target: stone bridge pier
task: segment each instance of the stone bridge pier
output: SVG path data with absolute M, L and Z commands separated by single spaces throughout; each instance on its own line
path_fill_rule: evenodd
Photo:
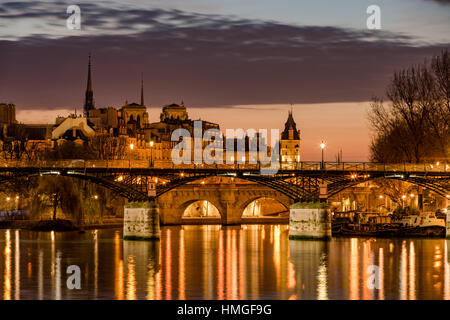
M 216 207 L 220 214 L 220 218 L 216 218 L 217 222 L 225 225 L 238 224 L 242 223 L 242 216 L 246 207 L 255 200 L 262 198 L 270 198 L 276 200 L 285 207 L 287 212 L 293 202 L 290 198 L 283 194 L 270 188 L 253 183 L 217 183 L 213 184 L 189 184 L 181 186 L 162 195 L 157 199 L 160 215 L 160 220 L 162 224 L 182 224 L 186 222 L 183 215 L 187 207 L 191 204 L 197 201 L 206 200 Z M 213 220 L 210 218 L 204 218 L 205 222 Z

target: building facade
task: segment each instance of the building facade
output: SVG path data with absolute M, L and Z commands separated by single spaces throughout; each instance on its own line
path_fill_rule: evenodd
M 280 159 L 283 164 L 291 165 L 297 163 L 301 161 L 300 152 L 300 140 L 301 142 L 300 134 L 300 130 L 297 130 L 295 121 L 293 120 L 292 109 L 288 114 L 288 118 L 285 124 L 284 130 L 281 135 L 280 144 Z

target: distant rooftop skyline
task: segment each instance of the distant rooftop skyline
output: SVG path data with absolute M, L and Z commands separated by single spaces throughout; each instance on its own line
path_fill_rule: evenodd
M 282 128 L 290 105 L 294 103 L 294 116 L 298 127 L 311 140 L 336 139 L 336 150 L 346 149 L 366 160 L 370 134 L 367 127 L 366 115 L 370 99 L 374 96 L 382 96 L 393 72 L 428 59 L 450 46 L 450 1 L 424 0 L 373 1 L 359 0 L 334 1 L 254 0 L 241 1 L 233 0 L 223 1 L 199 0 L 147 1 L 127 1 L 77 2 L 81 9 L 81 30 L 67 30 L 66 25 L 68 1 L 40 1 L 4 2 L 0 4 L 0 70 L 0 101 L 15 103 L 20 121 L 34 122 L 37 118 L 54 117 L 59 112 L 82 112 L 85 97 L 88 54 L 92 53 L 92 82 L 96 107 L 121 106 L 126 100 L 139 103 L 141 92 L 141 73 L 145 78 L 144 94 L 151 122 L 160 114 L 153 112 L 163 105 L 184 100 L 189 110 L 197 110 L 202 118 L 220 123 L 222 127 L 240 127 L 244 118 L 248 127 Z M 367 7 L 375 3 L 381 7 L 381 30 L 366 29 Z M 357 124 L 358 137 L 347 129 Z

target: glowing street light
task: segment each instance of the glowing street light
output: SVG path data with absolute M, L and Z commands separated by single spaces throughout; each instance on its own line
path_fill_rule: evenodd
M 150 168 L 151 167 L 153 167 L 153 150 L 154 142 L 152 139 L 149 144 L 150 144 L 151 152 Z
M 131 143 L 129 146 L 132 151 L 134 148 L 134 144 Z
M 326 146 L 324 141 L 322 141 L 320 145 L 322 154 L 322 159 L 321 164 L 322 170 L 324 167 L 324 152 L 325 146 Z

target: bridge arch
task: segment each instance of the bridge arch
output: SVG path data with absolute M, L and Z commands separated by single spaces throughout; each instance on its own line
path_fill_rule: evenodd
M 124 183 L 119 183 L 114 181 L 114 179 L 109 179 L 106 177 L 101 177 L 78 173 L 71 173 L 56 171 L 49 171 L 38 173 L 25 173 L 19 172 L 13 176 L 3 177 L 5 178 L 0 179 L 0 182 L 7 182 L 15 179 L 28 178 L 37 178 L 43 176 L 60 176 L 87 181 L 102 187 L 104 187 L 121 196 L 129 200 L 143 201 L 148 199 L 146 193 L 135 189 L 129 186 Z
M 436 183 L 438 182 L 449 184 L 450 180 L 448 179 L 437 180 L 437 178 L 432 180 L 428 180 L 422 177 L 413 177 L 401 175 L 397 175 L 395 176 L 384 176 L 372 177 L 359 181 L 360 180 L 355 181 L 350 179 L 343 179 L 339 181 L 334 182 L 329 185 L 329 189 L 328 196 L 332 196 L 337 194 L 347 189 L 358 185 L 365 182 L 384 179 L 388 180 L 392 180 L 406 182 L 410 183 L 414 185 L 422 187 L 431 191 L 447 199 L 450 191 L 443 186 Z
M 276 214 L 279 214 L 284 212 L 289 211 L 290 204 L 280 199 L 276 199 L 275 197 L 267 196 L 261 196 L 257 197 L 254 197 L 243 203 L 244 210 L 243 208 L 242 213 L 242 217 L 261 217 L 268 216 Z
M 210 200 L 202 199 L 197 200 L 193 199 L 195 200 L 190 200 L 183 203 L 178 207 L 182 213 L 182 218 L 221 218 L 221 214 L 217 206 L 213 204 Z

